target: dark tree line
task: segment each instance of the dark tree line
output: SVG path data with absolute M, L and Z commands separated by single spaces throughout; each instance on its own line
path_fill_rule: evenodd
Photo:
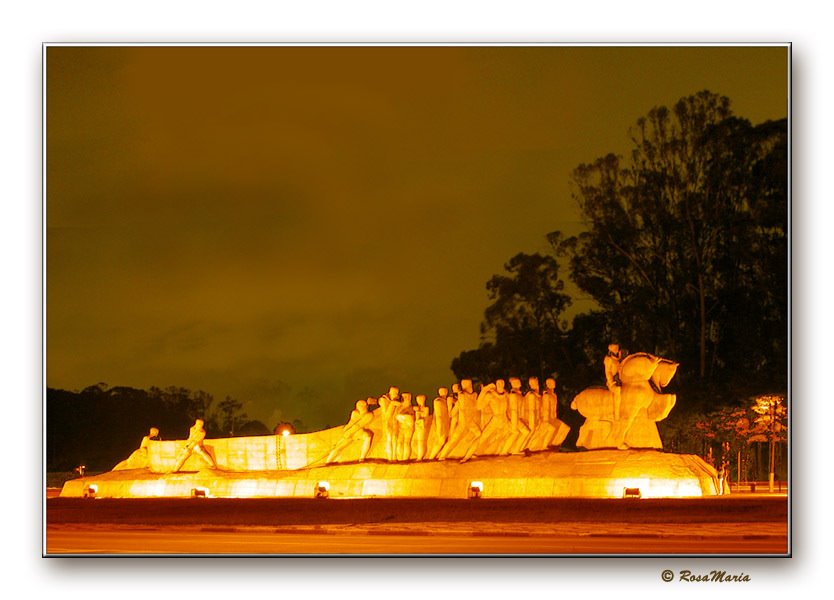
M 556 230 L 548 236 L 553 254 L 516 255 L 487 285 L 490 302 L 481 329 L 480 347 L 463 352 L 451 362 L 454 375 L 488 381 L 500 376 L 556 375 L 564 403 L 586 386 L 603 382 L 602 360 L 608 343 L 615 342 L 632 351 L 647 351 L 682 363 L 672 387 L 679 397 L 677 412 L 707 411 L 748 402 L 755 394 L 785 392 L 787 387 L 788 201 L 787 120 L 755 124 L 732 114 L 728 98 L 705 91 L 679 100 L 672 108 L 655 107 L 630 130 L 632 149 L 628 158 L 610 154 L 576 168 L 571 176 L 573 195 L 586 227 L 582 233 L 568 237 Z M 595 303 L 593 309 L 566 322 L 563 315 L 571 300 L 563 291 L 566 276 Z
M 194 391 L 182 387 L 152 388 L 148 390 L 125 387 L 109 387 L 102 382 L 77 392 L 48 388 L 46 398 L 46 471 L 69 471 L 82 464 L 94 471 L 108 470 L 135 450 L 151 426 L 159 428 L 163 439 L 185 439 L 196 418 L 204 419 L 207 432 L 211 437 L 266 434 L 271 432 L 261 422 L 249 420 L 242 411 L 242 402 L 228 397 L 216 404 L 212 395 L 200 390 Z

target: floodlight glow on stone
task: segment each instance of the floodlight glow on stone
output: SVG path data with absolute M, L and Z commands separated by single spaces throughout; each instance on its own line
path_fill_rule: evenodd
M 553 452 L 564 441 L 570 428 L 557 417 L 556 379 L 548 377 L 542 390 L 536 377 L 526 378 L 529 389 L 525 394 L 520 377 L 488 383 L 475 392 L 471 379 L 439 389 L 430 412 L 425 395 L 417 394 L 417 405 L 411 403 L 411 395 L 392 385 L 386 394 L 357 401 L 345 425 L 298 435 L 290 423 L 280 423 L 272 435 L 207 439 L 200 419 L 189 431 L 188 439 L 143 442 L 135 460 L 124 461 L 109 473 L 66 482 L 61 497 L 188 497 L 198 487 L 211 488 L 211 497 L 328 497 L 332 491 L 339 498 L 388 497 L 480 498 L 488 486 L 488 498 L 557 497 L 590 497 L 623 498 L 625 488 L 639 489 L 641 498 L 716 496 L 721 493 L 718 471 L 696 456 L 664 452 L 656 423 L 668 416 L 677 398 L 661 391 L 673 377 L 679 363 L 645 353 L 635 353 L 619 360 L 620 403 L 607 388 L 588 388 L 573 399 L 572 406 L 586 418 L 576 443 L 594 453 Z

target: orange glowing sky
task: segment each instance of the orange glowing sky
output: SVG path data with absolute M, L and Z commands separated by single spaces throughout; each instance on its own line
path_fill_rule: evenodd
M 788 49 L 777 47 L 52 47 L 47 48 L 47 386 L 76 390 L 98 382 L 139 387 L 178 385 L 244 400 L 246 412 L 271 427 L 278 420 L 300 418 L 312 428 L 343 422 L 355 398 L 382 394 L 390 383 L 426 395 L 452 380 L 450 362 L 460 351 L 476 347 L 486 296 L 485 283 L 516 252 L 546 251 L 545 233 L 558 229 L 574 234 L 580 227 L 568 184 L 572 168 L 610 152 L 628 152 L 627 128 L 650 109 L 704 89 L 729 96 L 735 113 L 755 123 L 787 116 Z

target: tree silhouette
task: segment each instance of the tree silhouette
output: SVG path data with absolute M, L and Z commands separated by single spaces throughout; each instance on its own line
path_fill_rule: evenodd
M 452 363 L 452 371 L 460 378 L 472 378 L 487 381 L 511 375 L 546 377 L 556 369 L 561 339 L 565 334 L 566 323 L 562 321 L 562 314 L 572 301 L 564 291 L 564 283 L 559 276 L 559 266 L 554 257 L 537 254 L 530 255 L 521 253 L 511 258 L 505 266 L 507 275 L 494 275 L 486 285 L 491 303 L 486 310 L 481 329 L 481 343 L 478 349 L 462 352 Z

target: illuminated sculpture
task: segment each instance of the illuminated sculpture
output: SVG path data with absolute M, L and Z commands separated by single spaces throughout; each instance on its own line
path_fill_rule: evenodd
M 147 468 L 149 464 L 148 448 L 151 440 L 155 441 L 159 440 L 159 429 L 155 427 L 151 427 L 148 435 L 144 436 L 138 449 L 131 454 L 127 459 L 117 464 L 112 470 L 121 470 L 143 468 Z
M 557 416 L 556 380 L 548 377 L 542 392 L 537 378 L 528 378 L 529 391 L 523 392 L 521 379 L 499 380 L 482 387 L 476 395 L 472 380 L 464 380 L 450 392 L 439 387 L 432 416 L 422 394 L 412 407 L 411 396 L 392 386 L 386 395 L 356 402 L 346 425 L 312 432 L 213 439 L 209 451 L 203 447 L 205 433 L 201 419 L 191 429 L 187 441 L 151 441 L 154 429 L 127 463 L 144 451 L 147 466 L 120 464 L 114 472 L 68 481 L 60 495 L 68 497 L 88 497 L 94 485 L 95 497 L 194 497 L 196 491 L 212 497 L 313 497 L 324 487 L 329 497 L 356 498 L 364 497 L 469 498 L 477 482 L 478 497 L 510 498 L 533 497 L 591 497 L 622 498 L 627 489 L 643 498 L 717 495 L 721 491 L 718 472 L 696 456 L 662 452 L 656 422 L 666 417 L 675 403 L 675 395 L 660 392 L 673 379 L 678 363 L 640 352 L 622 359 L 613 380 L 621 383 L 619 419 L 615 410 L 614 394 L 606 387 L 590 388 L 575 397 L 571 406 L 587 418 L 579 433 L 577 444 L 596 452 L 547 452 L 564 441 L 569 429 Z M 177 473 L 193 452 L 215 469 Z
M 451 411 L 452 418 L 454 422 L 448 442 L 444 446 L 439 455 L 437 460 L 444 460 L 461 442 L 473 436 L 475 440 L 480 436 L 481 430 L 479 425 L 480 421 L 480 412 L 477 407 L 477 395 L 474 391 L 472 381 L 465 379 L 461 381 L 457 401 Z
M 426 396 L 423 394 L 417 394 L 416 399 L 417 405 L 413 408 L 414 414 L 414 432 L 416 460 L 421 461 L 426 457 L 427 447 L 428 429 L 429 409 L 426 405 Z
M 368 427 L 374 418 L 373 413 L 369 412 L 367 401 L 360 400 L 355 403 L 355 408 L 351 413 L 348 423 L 344 427 L 341 437 L 326 458 L 326 463 L 332 463 L 337 461 L 341 454 L 349 445 L 355 441 L 361 441 L 362 445 L 359 458 L 359 462 L 364 461 L 370 448 L 373 436 L 372 432 Z
M 609 344 L 608 351 L 604 359 L 604 369 L 607 389 L 612 393 L 613 403 L 613 413 L 615 421 L 620 418 L 621 390 L 621 383 L 619 375 L 620 367 L 620 350 L 618 344 Z
M 384 395 L 379 398 L 379 409 L 381 412 L 383 439 L 385 446 L 385 456 L 387 460 L 392 461 L 396 460 L 397 430 L 397 424 L 395 418 L 401 403 L 398 387 L 391 386 L 387 395 Z
M 204 428 L 204 421 L 201 419 L 196 419 L 195 424 L 189 429 L 189 436 L 183 448 L 179 453 L 176 464 L 171 472 L 178 472 L 192 453 L 196 454 L 213 469 L 217 468 L 215 461 L 202 445 L 206 435 Z
M 559 419 L 557 415 L 558 399 L 555 389 L 555 378 L 547 378 L 545 384 L 545 389 L 542 393 L 541 408 L 541 423 L 539 432 L 535 434 L 529 446 L 531 450 L 543 450 L 553 446 L 560 446 L 564 441 L 570 431 L 570 427 Z
M 637 353 L 628 356 L 619 362 L 617 378 L 621 383 L 618 403 L 614 393 L 610 389 L 595 387 L 588 388 L 574 398 L 571 407 L 581 413 L 586 419 L 579 433 L 577 445 L 587 448 L 663 448 L 657 428 L 656 422 L 666 418 L 676 402 L 676 395 L 659 392 L 670 382 L 678 367 L 678 363 L 645 353 Z
M 396 460 L 401 461 L 405 461 L 410 460 L 412 440 L 414 434 L 415 422 L 415 414 L 412 405 L 412 397 L 410 393 L 404 393 L 402 397 L 403 399 L 395 416 L 397 424 L 396 442 Z
M 435 459 L 448 439 L 451 424 L 450 419 L 450 405 L 452 401 L 449 397 L 447 388 L 443 387 L 438 389 L 438 394 L 433 403 L 432 431 L 431 433 L 433 440 L 431 448 L 428 453 L 427 458 L 431 460 Z
M 504 379 L 499 379 L 494 383 L 489 384 L 482 389 L 478 396 L 477 407 L 482 413 L 488 410 L 490 417 L 475 443 L 472 443 L 461 461 L 465 462 L 477 453 L 482 455 L 497 454 L 499 443 L 507 438 L 510 432 L 510 423 L 508 417 L 508 395 L 505 388 L 505 383 Z
M 520 446 L 526 439 L 529 433 L 529 429 L 520 416 L 523 409 L 523 396 L 521 390 L 521 380 L 515 377 L 510 378 L 511 390 L 508 396 L 508 413 L 510 425 L 510 434 L 505 441 L 500 451 L 502 455 L 516 454 L 520 452 Z

